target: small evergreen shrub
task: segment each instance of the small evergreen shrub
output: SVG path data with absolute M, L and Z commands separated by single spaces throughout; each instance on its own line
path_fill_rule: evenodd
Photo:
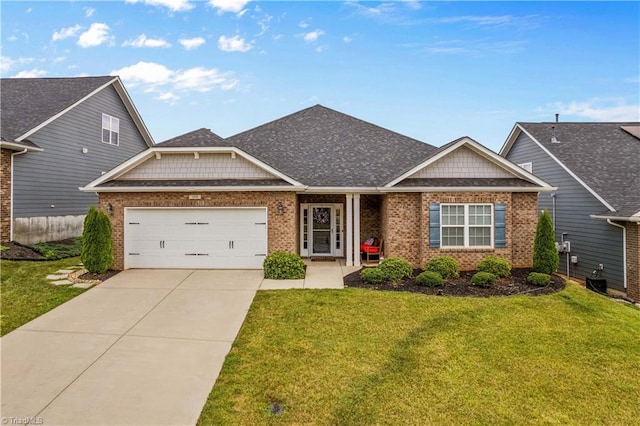
M 440 257 L 435 257 L 428 261 L 425 266 L 425 271 L 431 271 L 439 273 L 443 279 L 454 278 L 459 278 L 459 265 L 456 259 L 449 256 L 438 256 Z
M 377 267 L 373 268 L 365 268 L 360 272 L 360 276 L 363 282 L 367 284 L 378 284 L 383 283 L 385 279 L 383 274 L 381 270 Z
M 389 257 L 381 261 L 377 268 L 381 271 L 383 276 L 386 281 L 397 282 L 403 279 L 412 277 L 413 273 L 413 269 L 407 260 L 397 257 Z
M 431 287 L 443 286 L 444 281 L 442 277 L 439 273 L 432 271 L 424 271 L 417 276 L 416 279 L 417 284 L 424 286 Z
M 550 275 L 542 273 L 535 272 L 531 272 L 527 277 L 527 281 L 532 284 L 543 287 L 549 285 L 551 281 L 551 279 Z
M 92 206 L 85 218 L 82 238 L 81 259 L 85 267 L 89 272 L 101 274 L 107 271 L 113 263 L 114 257 L 112 242 L 112 233 L 110 220 L 105 213 Z
M 294 253 L 290 253 L 283 251 L 277 251 L 267 256 L 263 262 L 264 278 L 281 280 L 288 279 L 301 279 L 305 277 L 304 262 L 300 256 Z
M 497 278 L 495 275 L 489 272 L 478 272 L 472 276 L 471 280 L 473 285 L 481 287 L 491 287 Z
M 557 269 L 559 265 L 559 255 L 555 245 L 555 234 L 551 217 L 547 211 L 543 209 L 538 221 L 534 243 L 533 268 L 536 272 L 548 274 L 554 273 Z
M 511 270 L 511 266 L 508 260 L 494 256 L 485 256 L 476 266 L 476 270 L 483 272 L 488 272 L 493 274 L 498 277 L 506 277 L 510 276 Z

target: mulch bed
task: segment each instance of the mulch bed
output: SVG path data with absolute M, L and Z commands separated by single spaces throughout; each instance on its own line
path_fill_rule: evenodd
M 1 244 L 4 246 L 9 248 L 5 250 L 0 251 L 0 258 L 10 260 L 25 260 L 42 261 L 47 259 L 36 251 L 31 248 L 22 245 L 14 242 Z
M 114 270 L 110 269 L 105 272 L 101 274 L 88 272 L 78 276 L 79 279 L 89 281 L 98 281 L 102 282 L 114 276 L 120 272 L 122 272 L 118 270 Z
M 552 275 L 550 285 L 545 287 L 538 287 L 527 282 L 526 278 L 533 270 L 529 268 L 519 268 L 511 270 L 512 276 L 496 280 L 493 286 L 486 288 L 479 287 L 472 285 L 471 278 L 476 271 L 468 271 L 460 272 L 460 278 L 446 280 L 443 286 L 434 288 L 417 285 L 415 277 L 424 270 L 415 268 L 413 278 L 406 279 L 398 283 L 384 283 L 373 285 L 364 283 L 360 278 L 360 270 L 343 277 L 345 287 L 355 287 L 375 290 L 392 291 L 402 291 L 420 293 L 431 295 L 458 296 L 484 297 L 497 296 L 508 296 L 521 294 L 532 295 L 539 295 L 555 293 L 565 288 L 565 282 L 560 276 Z

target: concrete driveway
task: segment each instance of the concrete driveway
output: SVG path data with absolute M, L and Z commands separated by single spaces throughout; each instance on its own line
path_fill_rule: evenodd
M 1 341 L 2 361 L 2 424 L 24 424 L 30 416 L 32 424 L 97 425 L 194 425 L 262 281 L 262 271 L 186 270 L 127 270 L 3 337 Z

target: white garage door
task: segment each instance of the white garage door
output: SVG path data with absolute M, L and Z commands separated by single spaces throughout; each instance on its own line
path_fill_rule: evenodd
M 127 208 L 125 212 L 125 268 L 186 268 L 261 269 L 267 250 L 266 208 L 219 208 L 213 209 L 201 208 L 149 209 Z

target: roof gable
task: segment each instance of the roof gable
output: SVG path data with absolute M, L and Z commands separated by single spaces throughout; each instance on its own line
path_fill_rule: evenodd
M 548 191 L 554 189 L 550 185 L 528 172 L 496 154 L 469 137 L 463 137 L 442 147 L 426 160 L 385 185 L 385 189 L 392 190 L 396 188 L 404 190 L 408 187 L 419 188 L 435 187 L 450 188 L 458 187 L 469 188 L 491 187 L 495 190 L 504 190 L 516 188 L 520 190 L 527 188 L 538 191 Z
M 154 147 L 135 156 L 80 189 L 85 192 L 120 191 L 126 192 L 176 190 L 186 191 L 257 190 L 267 187 L 271 190 L 292 190 L 305 189 L 303 185 L 255 158 L 234 147 L 187 147 L 183 148 L 171 147 Z
M 112 76 L 101 76 L 97 77 L 49 78 L 6 78 L 0 80 L 1 112 L 2 129 L 0 135 L 2 140 L 14 142 L 24 142 L 29 136 L 109 85 L 113 85 L 146 142 L 149 147 L 154 144 L 153 139 L 141 118 L 119 78 Z
M 640 212 L 640 169 L 638 162 L 640 155 L 640 139 L 633 133 L 638 131 L 640 123 L 585 123 L 553 122 L 551 123 L 516 123 L 501 151 L 501 155 L 506 157 L 521 133 L 525 134 L 594 196 L 609 210 L 617 212 L 619 216 L 632 216 Z M 554 134 L 558 142 L 551 142 Z

